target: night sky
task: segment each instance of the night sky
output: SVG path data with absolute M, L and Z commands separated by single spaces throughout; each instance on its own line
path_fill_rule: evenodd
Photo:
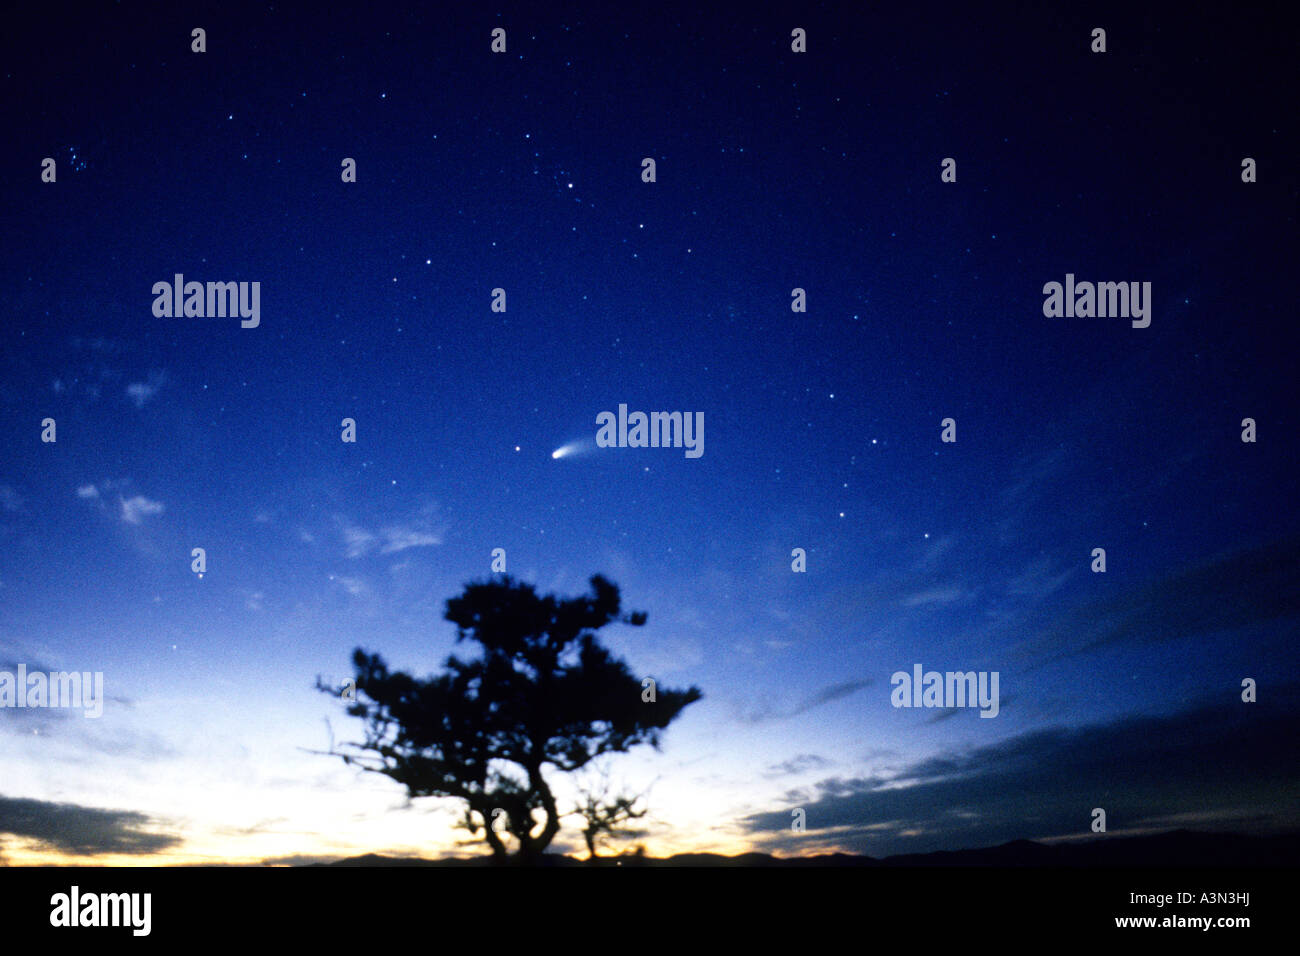
M 695 5 L 459 6 L 414 12 L 368 4 L 305 15 L 275 6 L 152 9 L 125 2 L 93 10 L 36 3 L 5 17 L 0 262 L 0 669 L 103 671 L 106 700 L 99 720 L 68 709 L 0 709 L 0 859 L 15 863 L 287 862 L 371 853 L 457 854 L 454 801 L 406 800 L 400 785 L 321 753 L 363 729 L 312 685 L 347 678 L 358 645 L 420 675 L 437 671 L 455 645 L 442 607 L 505 549 L 510 574 L 567 597 L 607 574 L 649 624 L 601 633 L 637 674 L 704 691 L 663 739 L 612 763 L 614 779 L 650 792 L 647 851 L 891 854 L 986 846 L 1013 839 L 1090 840 L 1093 808 L 1105 808 L 1108 836 L 1183 827 L 1264 833 L 1299 826 L 1300 526 L 1295 507 L 1296 108 L 1293 35 L 1259 17 L 1004 5 L 996 12 L 774 4 L 711 14 Z M 1000 710 L 892 707 L 891 674 L 923 669 L 1000 673 Z M 596 447 L 598 414 L 632 410 L 704 413 L 704 450 Z M 1151 282 L 1150 327 L 1119 317 L 1045 317 L 1044 284 L 1077 281 Z M 260 318 L 155 316 L 152 286 L 185 281 L 260 282 Z M 572 822 L 552 849 L 582 845 Z M 207 52 L 190 52 L 192 28 L 206 29 Z M 507 53 L 490 52 L 493 28 L 506 29 Z M 1106 29 L 1106 53 L 1090 52 L 1092 28 Z M 792 52 L 792 29 L 807 30 L 807 53 Z

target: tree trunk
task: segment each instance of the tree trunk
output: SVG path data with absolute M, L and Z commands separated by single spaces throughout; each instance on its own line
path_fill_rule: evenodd
M 528 827 L 526 832 L 517 833 L 520 843 L 518 858 L 520 862 L 531 865 L 537 863 L 560 829 L 560 819 L 553 795 L 541 772 L 540 764 L 535 763 L 527 766 L 530 786 L 541 800 L 546 817 L 541 833 L 535 837 L 531 836 L 532 825 Z
M 485 837 L 492 850 L 494 862 L 500 863 L 506 860 L 508 856 L 506 848 L 499 835 L 493 828 L 491 814 L 482 807 L 471 805 L 472 809 L 478 812 L 485 822 Z
M 534 774 L 530 769 L 530 781 L 537 790 L 541 798 L 547 817 L 543 831 L 538 840 L 539 852 L 549 846 L 560 830 L 560 818 L 554 798 L 549 786 L 541 774 L 540 766 Z

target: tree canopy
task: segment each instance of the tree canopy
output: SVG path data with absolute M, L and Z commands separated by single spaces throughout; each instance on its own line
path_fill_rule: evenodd
M 468 584 L 463 593 L 446 601 L 445 619 L 456 625 L 456 642 L 476 642 L 481 652 L 473 657 L 448 656 L 441 674 L 422 679 L 389 668 L 379 654 L 355 649 L 355 698 L 347 712 L 366 721 L 365 740 L 338 753 L 346 761 L 403 783 L 410 797 L 453 797 L 466 803 L 462 825 L 476 835 L 481 830 L 497 859 L 509 855 L 503 833 L 514 837 L 519 859 L 533 862 L 555 838 L 562 820 L 545 769 L 574 772 L 603 754 L 624 752 L 643 742 L 659 748 L 662 731 L 702 694 L 697 687 L 677 691 L 650 685 L 650 690 L 598 641 L 595 631 L 615 621 L 642 627 L 648 618 L 644 612 L 622 613 L 619 588 L 600 575 L 591 577 L 589 595 L 567 599 L 538 595 L 533 586 L 507 577 Z

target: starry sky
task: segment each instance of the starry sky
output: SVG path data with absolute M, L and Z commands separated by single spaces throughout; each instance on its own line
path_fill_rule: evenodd
M 1109 835 L 1185 827 L 1265 833 L 1296 826 L 1300 548 L 1295 462 L 1296 107 L 1289 35 L 1256 19 L 1007 5 L 998 12 L 771 4 L 728 14 L 679 5 L 387 7 L 301 15 L 277 4 L 150 10 L 122 3 L 90 11 L 51 4 L 16 11 L 4 34 L 0 370 L 0 667 L 104 672 L 105 714 L 0 708 L 0 861 L 116 864 L 294 862 L 372 853 L 460 854 L 453 801 L 405 800 L 401 786 L 321 753 L 362 730 L 312 684 L 346 677 L 357 645 L 419 675 L 437 671 L 454 644 L 442 607 L 505 549 L 510 574 L 567 597 L 607 574 L 649 624 L 601 634 L 639 675 L 704 690 L 663 741 L 612 763 L 614 778 L 651 795 L 644 843 L 656 857 L 680 851 L 889 854 L 992 845 L 1009 839 L 1089 840 L 1093 807 L 1107 810 Z M 999 714 L 891 707 L 891 674 L 915 666 L 1000 673 Z M 596 415 L 627 408 L 704 413 L 705 451 L 595 447 Z M 1044 283 L 1082 280 L 1152 282 L 1152 322 L 1043 316 Z M 152 285 L 185 280 L 261 282 L 260 320 L 154 316 Z M 1107 29 L 1107 53 L 1089 52 L 1095 26 Z M 207 30 L 207 53 L 190 52 L 192 28 Z M 1241 182 L 1242 157 L 1257 160 L 1258 182 Z M 552 849 L 581 846 L 572 821 Z M 507 30 L 507 53 L 489 51 L 493 28 Z M 793 28 L 807 29 L 807 53 L 791 52 Z M 1245 677 L 1258 681 L 1258 702 L 1240 700 Z M 41 182 L 43 158 L 57 160 L 57 182 Z

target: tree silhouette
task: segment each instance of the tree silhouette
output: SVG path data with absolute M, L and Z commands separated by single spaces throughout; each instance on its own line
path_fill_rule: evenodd
M 575 810 L 570 812 L 584 820 L 583 836 L 588 850 L 588 862 L 595 861 L 597 847 L 606 843 L 608 838 L 630 821 L 643 818 L 647 815 L 648 809 L 642 802 L 644 795 L 623 793 L 612 795 L 608 768 L 602 768 L 599 778 L 594 784 L 579 789 L 579 799 Z M 627 830 L 626 835 L 632 837 L 641 835 L 641 831 Z
M 534 863 L 560 830 L 561 816 L 543 768 L 573 773 L 603 754 L 623 752 L 642 742 L 659 748 L 661 731 L 702 694 L 696 686 L 683 691 L 658 688 L 647 697 L 627 666 L 598 642 L 594 631 L 616 620 L 638 627 L 646 622 L 645 612 L 622 614 L 619 588 L 600 575 L 590 578 L 591 595 L 570 599 L 537 595 L 534 586 L 506 578 L 468 584 L 461 595 L 447 600 L 444 618 L 457 626 L 456 641 L 471 640 L 481 645 L 481 654 L 469 660 L 448 656 L 444 673 L 423 680 L 389 668 L 379 655 L 355 649 L 355 699 L 346 712 L 366 721 L 365 741 L 335 753 L 349 763 L 404 783 L 409 797 L 454 797 L 466 802 L 462 826 L 476 835 L 481 829 L 497 860 L 507 858 L 506 844 L 492 824 L 497 817 L 518 843 L 517 859 Z M 333 695 L 339 691 L 318 681 L 318 688 Z

